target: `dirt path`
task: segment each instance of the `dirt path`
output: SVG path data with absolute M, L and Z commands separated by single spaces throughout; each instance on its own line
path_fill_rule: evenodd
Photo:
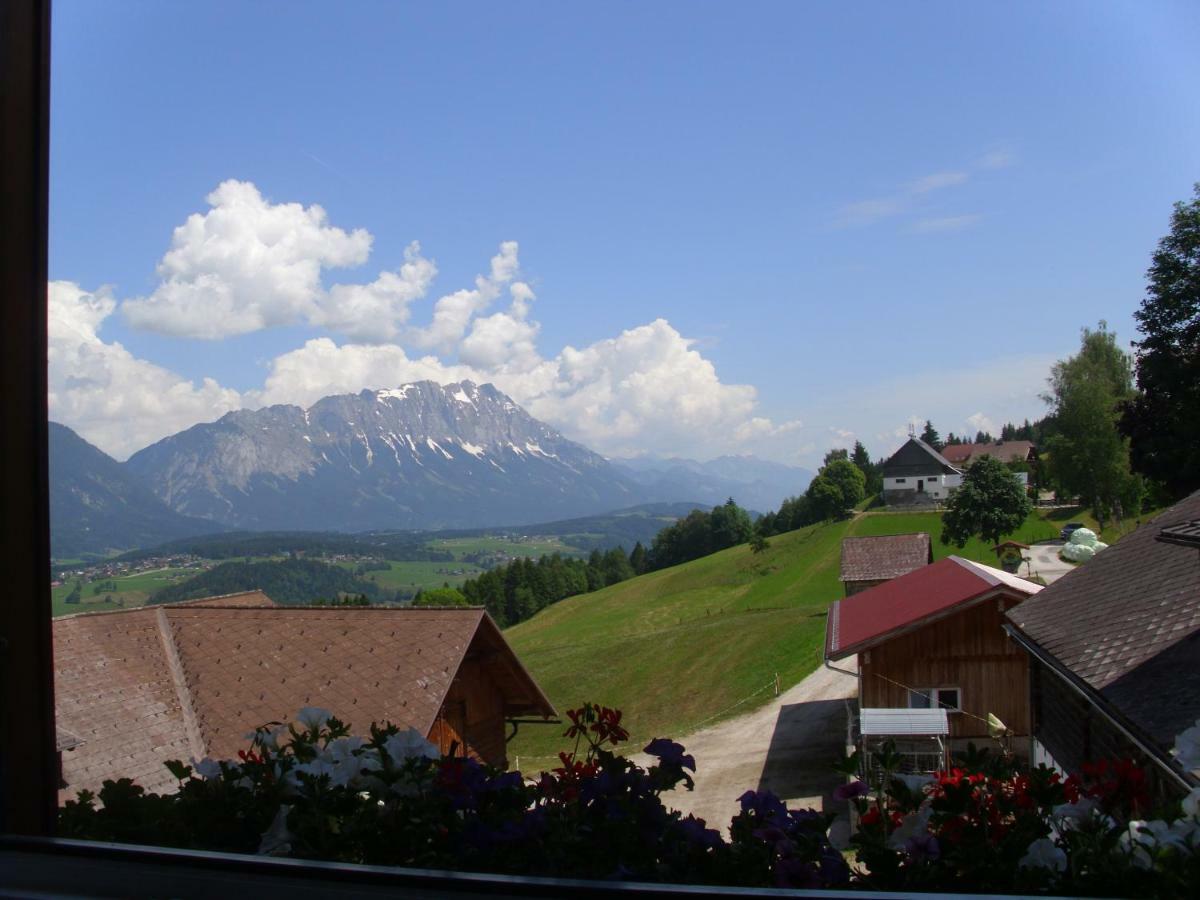
M 846 735 L 846 700 L 857 695 L 857 678 L 821 667 L 763 708 L 678 739 L 697 760 L 695 791 L 678 790 L 664 796 L 667 806 L 704 818 L 710 826 L 724 831 L 739 808 L 737 798 L 747 790 L 770 790 L 796 808 L 812 807 L 845 814 L 844 809 L 835 809 L 829 794 L 839 781 L 829 766 L 843 755 Z M 651 761 L 639 754 L 634 759 L 644 765 Z M 849 665 L 839 663 L 845 668 L 855 668 L 852 660 Z

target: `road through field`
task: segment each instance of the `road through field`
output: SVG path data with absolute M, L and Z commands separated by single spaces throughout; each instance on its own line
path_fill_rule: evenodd
M 834 804 L 830 794 L 840 781 L 830 766 L 843 755 L 846 735 L 846 700 L 857 695 L 857 678 L 821 667 L 762 708 L 677 739 L 697 761 L 694 792 L 679 789 L 663 796 L 667 806 L 705 819 L 709 826 L 724 831 L 740 808 L 736 799 L 748 789 L 770 790 L 794 808 L 808 807 L 838 813 L 842 821 L 834 826 L 835 840 L 841 823 L 845 830 L 846 804 Z M 644 766 L 653 761 L 641 754 L 632 758 Z M 838 664 L 853 670 L 854 661 Z

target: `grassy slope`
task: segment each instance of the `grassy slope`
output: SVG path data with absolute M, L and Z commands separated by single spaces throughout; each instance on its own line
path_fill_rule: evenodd
M 623 709 L 635 749 L 654 736 L 681 736 L 706 719 L 742 713 L 767 700 L 773 692 L 765 691 L 733 709 L 728 709 L 770 682 L 777 671 L 784 688 L 792 686 L 821 663 L 827 605 L 842 594 L 839 578 L 840 545 L 842 537 L 928 531 L 933 538 L 935 559 L 955 554 L 989 563 L 996 559 L 989 546 L 976 539 L 960 550 L 941 545 L 939 513 L 872 513 L 844 522 L 809 527 L 770 539 L 770 549 L 756 557 L 746 545 L 558 603 L 506 632 L 506 637 L 561 713 L 587 699 Z M 559 728 L 526 726 L 510 746 L 510 752 L 541 766 L 563 745 Z M 1052 537 L 1058 528 L 1033 516 L 1014 537 L 1026 542 Z

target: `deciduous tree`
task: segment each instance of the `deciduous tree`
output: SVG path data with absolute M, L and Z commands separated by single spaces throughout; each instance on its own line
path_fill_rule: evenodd
M 963 483 L 949 498 L 943 517 L 942 543 L 963 547 L 970 538 L 978 536 L 994 544 L 1018 529 L 1032 510 L 1032 505 L 1016 476 L 1000 461 L 990 456 L 984 456 L 972 464 L 964 474 Z
M 1121 435 L 1117 426 L 1120 410 L 1134 395 L 1130 357 L 1117 346 L 1115 333 L 1109 332 L 1103 320 L 1096 331 L 1084 328 L 1079 354 L 1054 365 L 1049 379 L 1050 391 L 1044 398 L 1054 409 L 1058 432 L 1049 442 L 1050 465 L 1055 483 L 1069 494 L 1081 497 L 1093 510 L 1102 527 L 1113 515 L 1119 520 L 1124 513 L 1138 513 L 1143 489 L 1141 480 L 1130 472 L 1129 440 Z

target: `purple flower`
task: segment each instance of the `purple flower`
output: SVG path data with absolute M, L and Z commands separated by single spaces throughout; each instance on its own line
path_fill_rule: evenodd
M 664 764 L 685 768 L 695 772 L 695 761 L 693 756 L 684 754 L 684 747 L 680 744 L 665 738 L 655 738 L 644 748 L 643 752 L 659 758 Z
M 773 818 L 786 819 L 788 812 L 784 803 L 770 791 L 757 792 L 753 791 L 747 791 L 738 798 L 743 813 L 748 812 L 753 812 L 758 816 L 764 818 Z
M 833 799 L 840 801 L 844 801 L 865 796 L 869 794 L 869 788 L 861 779 L 851 782 L 838 785 L 832 792 Z
M 705 820 L 696 818 L 693 814 L 679 821 L 680 828 L 686 841 L 705 849 L 715 848 L 720 846 L 724 843 L 719 832 L 715 829 L 707 828 Z
M 904 844 L 905 851 L 913 862 L 936 861 L 940 855 L 940 849 L 937 839 L 933 834 L 927 832 L 910 837 Z

